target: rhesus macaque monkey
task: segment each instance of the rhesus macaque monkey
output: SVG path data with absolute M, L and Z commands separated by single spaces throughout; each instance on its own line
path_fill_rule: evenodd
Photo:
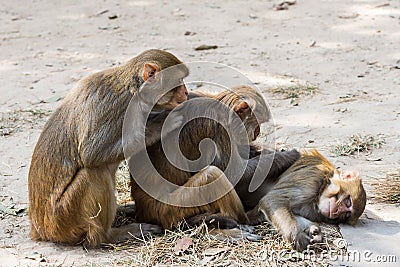
M 184 157 L 190 160 L 197 160 L 205 154 L 211 154 L 211 164 L 206 162 L 200 165 L 200 171 L 194 172 L 177 167 L 171 163 L 167 157 L 160 141 L 148 147 L 147 152 L 154 170 L 143 164 L 138 166 L 132 164 L 140 161 L 136 158 L 143 158 L 145 151 L 131 158 L 130 167 L 133 171 L 131 178 L 131 193 L 136 205 L 136 217 L 138 221 L 160 224 L 166 229 L 176 226 L 178 222 L 184 219 L 194 224 L 204 219 L 215 220 L 229 228 L 236 227 L 237 223 L 248 224 L 248 219 L 242 204 L 230 181 L 230 177 L 225 176 L 223 170 L 227 169 L 233 147 L 240 151 L 241 144 L 236 142 L 236 138 L 230 137 L 219 121 L 198 116 L 208 113 L 216 113 L 221 121 L 231 116 L 214 108 L 212 104 L 198 102 L 194 104 L 193 100 L 184 103 L 176 111 L 188 117 L 193 113 L 197 118 L 190 121 L 178 132 L 177 130 L 164 138 L 165 143 L 172 142 L 173 135 L 179 136 L 179 148 Z M 237 86 L 215 95 L 190 93 L 188 98 L 197 98 L 204 97 L 216 100 L 227 105 L 230 112 L 235 112 L 240 119 L 240 124 L 245 126 L 248 140 L 252 141 L 256 139 L 260 132 L 260 124 L 268 120 L 270 114 L 262 96 L 253 88 L 246 86 Z M 300 156 L 297 151 L 277 153 L 275 161 L 272 154 L 267 160 L 272 166 L 271 176 L 277 177 L 287 169 Z M 248 162 L 253 172 L 261 152 L 252 146 L 248 152 L 253 159 Z M 215 149 L 202 149 L 200 144 L 203 139 L 211 139 L 215 145 Z M 214 201 L 200 205 L 195 205 L 208 197 L 222 196 Z M 151 188 L 157 188 L 157 192 L 151 195 L 142 186 L 149 182 Z M 178 187 L 161 186 L 160 180 L 165 179 Z M 244 174 L 250 181 L 252 173 L 245 170 Z M 240 155 L 247 160 L 250 155 Z M 233 130 L 234 135 L 239 133 Z M 156 175 L 157 171 L 160 176 Z
M 269 219 L 287 241 L 291 242 L 296 250 L 303 251 L 310 244 L 317 243 L 322 241 L 321 231 L 319 227 L 315 222 L 334 223 L 332 224 L 345 223 L 354 224 L 364 211 L 366 203 L 366 194 L 364 189 L 358 172 L 352 171 L 344 171 L 340 172 L 325 158 L 315 150 L 301 153 L 301 157 L 285 172 L 276 181 L 270 180 L 269 190 L 254 209 L 247 213 L 252 224 L 255 224 Z
M 170 53 L 156 49 L 143 52 L 123 65 L 96 73 L 81 80 L 75 89 L 70 92 L 48 120 L 40 136 L 33 153 L 28 179 L 29 195 L 29 216 L 31 223 L 31 237 L 35 240 L 51 241 L 72 244 L 84 243 L 85 247 L 97 247 L 102 243 L 113 243 L 146 233 L 160 232 L 160 226 L 144 224 L 132 224 L 118 228 L 111 228 L 116 213 L 115 186 L 115 173 L 119 164 L 124 158 L 122 143 L 122 129 L 125 112 L 133 96 L 145 82 L 157 83 L 161 71 L 173 66 L 178 66 L 175 79 L 178 85 L 161 97 L 155 105 L 155 109 L 172 109 L 187 99 L 187 91 L 182 79 L 188 75 L 188 69 L 180 60 Z M 148 140 L 156 141 L 160 137 L 149 136 Z M 147 100 L 142 97 L 143 104 Z M 149 128 L 155 127 L 150 123 Z

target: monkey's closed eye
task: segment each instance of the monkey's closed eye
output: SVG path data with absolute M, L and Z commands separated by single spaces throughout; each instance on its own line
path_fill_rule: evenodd
M 343 202 L 347 208 L 350 208 L 352 206 L 352 202 L 350 196 L 349 196 L 343 200 Z

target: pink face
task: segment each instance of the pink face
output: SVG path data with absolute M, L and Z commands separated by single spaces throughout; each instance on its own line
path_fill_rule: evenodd
M 187 100 L 188 92 L 186 87 L 182 80 L 180 85 L 179 86 L 175 88 L 175 93 L 170 102 L 170 104 L 174 107 L 178 106 L 179 105 Z
M 322 215 L 332 220 L 339 219 L 340 222 L 345 222 L 349 218 L 350 218 L 353 212 L 353 201 L 350 192 L 346 192 L 343 187 L 347 180 L 359 179 L 359 173 L 356 171 L 343 171 L 339 174 L 336 174 L 331 178 L 331 182 L 328 186 L 324 191 L 320 198 L 318 206 Z
M 336 219 L 342 216 L 344 220 L 350 217 L 353 210 L 352 202 L 350 194 L 343 199 L 344 200 L 339 201 L 337 197 L 333 196 L 322 201 L 320 201 L 320 207 L 321 213 L 325 216 L 330 219 Z M 323 202 L 322 206 L 321 202 Z

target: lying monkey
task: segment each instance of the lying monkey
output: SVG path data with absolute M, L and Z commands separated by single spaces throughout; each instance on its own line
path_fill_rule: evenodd
M 251 223 L 256 224 L 269 219 L 287 241 L 291 242 L 296 250 L 303 251 L 308 245 L 322 241 L 321 230 L 316 223 L 321 222 L 336 224 L 343 223 L 355 224 L 365 209 L 366 201 L 366 195 L 358 172 L 346 171 L 339 172 L 328 160 L 315 150 L 308 152 L 303 152 L 298 160 L 275 181 L 270 181 L 269 186 L 273 186 L 260 201 L 255 208 L 247 213 Z
M 243 214 L 243 207 L 237 200 L 235 192 L 231 191 L 221 199 L 207 205 L 189 208 L 169 205 L 153 198 L 149 195 L 132 179 L 132 196 L 137 204 L 137 219 L 144 222 L 161 223 L 164 227 L 169 228 L 184 218 L 191 222 L 206 218 L 216 219 L 220 222 L 230 217 L 229 223 L 222 224 L 230 227 L 238 225 L 232 223 L 232 219 L 240 223 L 257 224 L 269 218 L 287 240 L 294 243 L 294 247 L 298 250 L 304 250 L 308 244 L 321 240 L 320 229 L 314 222 L 342 223 L 343 222 L 354 223 L 362 213 L 365 207 L 366 197 L 358 173 L 348 172 L 339 173 L 334 166 L 317 152 L 305 152 L 300 155 L 296 150 L 274 153 L 250 145 L 249 158 L 244 174 L 234 188 L 244 206 L 245 210 L 251 210 L 247 213 L 248 219 Z M 179 137 L 179 144 L 184 155 L 193 160 L 200 156 L 198 148 L 200 141 L 204 138 L 212 138 L 216 143 L 218 157 L 214 157 L 213 167 L 208 167 L 194 175 L 179 169 L 172 165 L 165 156 L 161 144 L 157 143 L 148 148 L 147 152 L 156 169 L 165 179 L 183 186 L 198 186 L 205 182 L 212 177 L 222 177 L 222 186 L 228 186 L 229 177 L 223 176 L 221 170 L 225 170 L 229 157 L 229 141 L 221 136 L 223 129 L 204 119 L 193 121 L 183 128 Z M 239 115 L 251 115 L 251 110 L 244 103 L 252 97 L 253 89 L 244 86 L 234 88 L 217 96 L 200 94 L 201 96 L 210 97 L 226 103 Z M 258 165 L 265 170 L 271 167 L 260 187 L 255 192 L 249 192 L 249 186 Z M 201 193 L 200 189 L 190 195 L 179 194 L 180 191 L 170 192 L 166 189 L 159 188 L 166 195 L 176 198 L 200 198 L 202 194 L 215 194 L 211 189 Z M 257 137 L 258 121 L 254 125 L 246 127 L 249 136 Z M 142 179 L 151 179 L 153 174 L 144 168 L 140 171 Z M 259 156 L 264 152 L 272 156 L 263 158 Z M 238 106 L 247 107 L 239 110 Z M 193 180 L 190 184 L 184 184 Z M 212 190 L 218 191 L 218 187 Z

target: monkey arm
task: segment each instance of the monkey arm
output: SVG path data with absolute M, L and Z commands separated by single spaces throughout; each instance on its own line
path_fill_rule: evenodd
M 146 125 L 145 135 L 145 139 L 146 147 L 149 147 L 163 138 L 171 132 L 180 127 L 183 123 L 183 115 L 177 112 L 164 111 L 160 113 L 153 116 L 149 118 Z M 171 116 L 168 120 L 168 124 L 164 124 L 165 120 L 166 120 L 167 116 Z
M 248 212 L 249 221 L 253 224 L 258 223 L 269 220 L 287 240 L 294 241 L 299 230 L 299 226 L 296 219 L 294 214 L 290 211 L 289 204 L 289 200 L 282 196 L 280 190 L 276 190 L 271 192 L 262 198 L 254 209 Z
M 286 198 L 284 190 L 273 190 L 263 198 L 262 198 L 257 206 L 252 210 L 247 213 L 247 214 L 252 225 L 267 220 L 271 222 L 278 231 L 287 241 L 291 243 L 296 250 L 301 251 L 305 250 L 308 245 L 322 241 L 321 231 L 319 227 L 304 217 L 293 214 L 290 208 L 290 199 Z
M 211 98 L 213 96 L 206 93 L 198 91 L 190 91 L 188 94 L 188 100 L 199 97 L 207 97 Z
M 162 137 L 161 132 L 165 119 L 169 115 L 170 111 L 164 111 L 149 117 L 145 129 L 142 133 L 140 125 L 144 122 L 137 118 L 133 121 L 129 128 L 135 130 L 129 135 L 123 135 L 130 140 L 125 140 L 125 147 L 123 148 L 122 134 L 121 131 L 123 128 L 123 119 L 110 123 L 98 123 L 90 129 L 82 129 L 80 136 L 81 141 L 78 144 L 78 149 L 83 165 L 90 168 L 99 166 L 107 162 L 121 162 L 124 158 L 124 152 L 130 156 L 138 153 L 147 147 L 159 141 L 161 138 L 177 128 L 182 124 L 183 118 L 180 114 L 176 113 L 171 114 L 170 124 L 164 126 Z M 132 112 L 137 114 L 141 111 L 139 107 L 134 107 Z M 138 141 L 145 139 L 145 147 Z M 117 132 L 111 136 L 111 132 Z M 121 129 L 119 132 L 115 129 Z M 124 151 L 124 148 L 129 149 Z M 100 143 L 98 140 L 102 140 Z
M 124 159 L 122 141 L 122 136 L 121 131 L 117 131 L 114 129 L 112 129 L 112 124 L 108 124 L 103 126 L 103 127 L 93 134 L 88 134 L 89 138 L 83 138 L 78 144 L 78 152 L 81 160 L 84 167 L 92 168 L 104 165 L 105 164 L 120 162 Z M 115 134 L 109 135 L 113 132 L 118 132 Z M 122 129 L 122 126 L 119 127 Z
M 163 201 L 152 199 L 135 183 L 137 182 L 132 183 L 132 196 L 135 200 L 137 209 L 136 214 L 139 220 L 162 224 L 164 228 L 170 228 L 177 225 L 177 223 L 183 219 L 206 213 L 214 214 L 217 213 L 231 218 L 239 223 L 248 224 L 249 222 L 240 200 L 229 181 L 220 169 L 214 166 L 208 166 L 188 179 L 186 183 L 176 189 L 171 191 L 167 190 L 163 192 Z M 144 179 L 148 182 L 153 179 L 152 184 L 157 182 L 149 171 L 139 178 Z M 222 197 L 210 203 L 206 200 L 211 196 L 218 196 L 223 195 Z M 199 201 L 207 204 L 198 206 Z M 212 183 L 212 187 L 208 186 L 204 187 Z
M 154 113 L 152 112 L 149 117 L 146 124 L 145 133 L 145 137 L 146 147 L 150 146 L 155 143 L 161 139 L 161 132 L 163 124 L 165 120 L 169 113 L 169 111 L 163 111 L 165 112 Z
M 249 210 L 255 207 L 260 200 L 262 198 L 270 191 L 280 175 L 286 171 L 292 164 L 300 158 L 300 153 L 295 149 L 288 151 L 276 152 L 265 149 L 257 156 L 250 158 L 243 176 L 235 187 L 235 188 L 246 210 Z M 253 192 L 249 192 L 249 185 L 255 174 L 258 164 L 259 166 L 259 170 L 269 170 L 264 179 L 263 183 Z M 250 150 L 250 155 L 255 154 L 254 150 L 257 148 L 251 147 Z

